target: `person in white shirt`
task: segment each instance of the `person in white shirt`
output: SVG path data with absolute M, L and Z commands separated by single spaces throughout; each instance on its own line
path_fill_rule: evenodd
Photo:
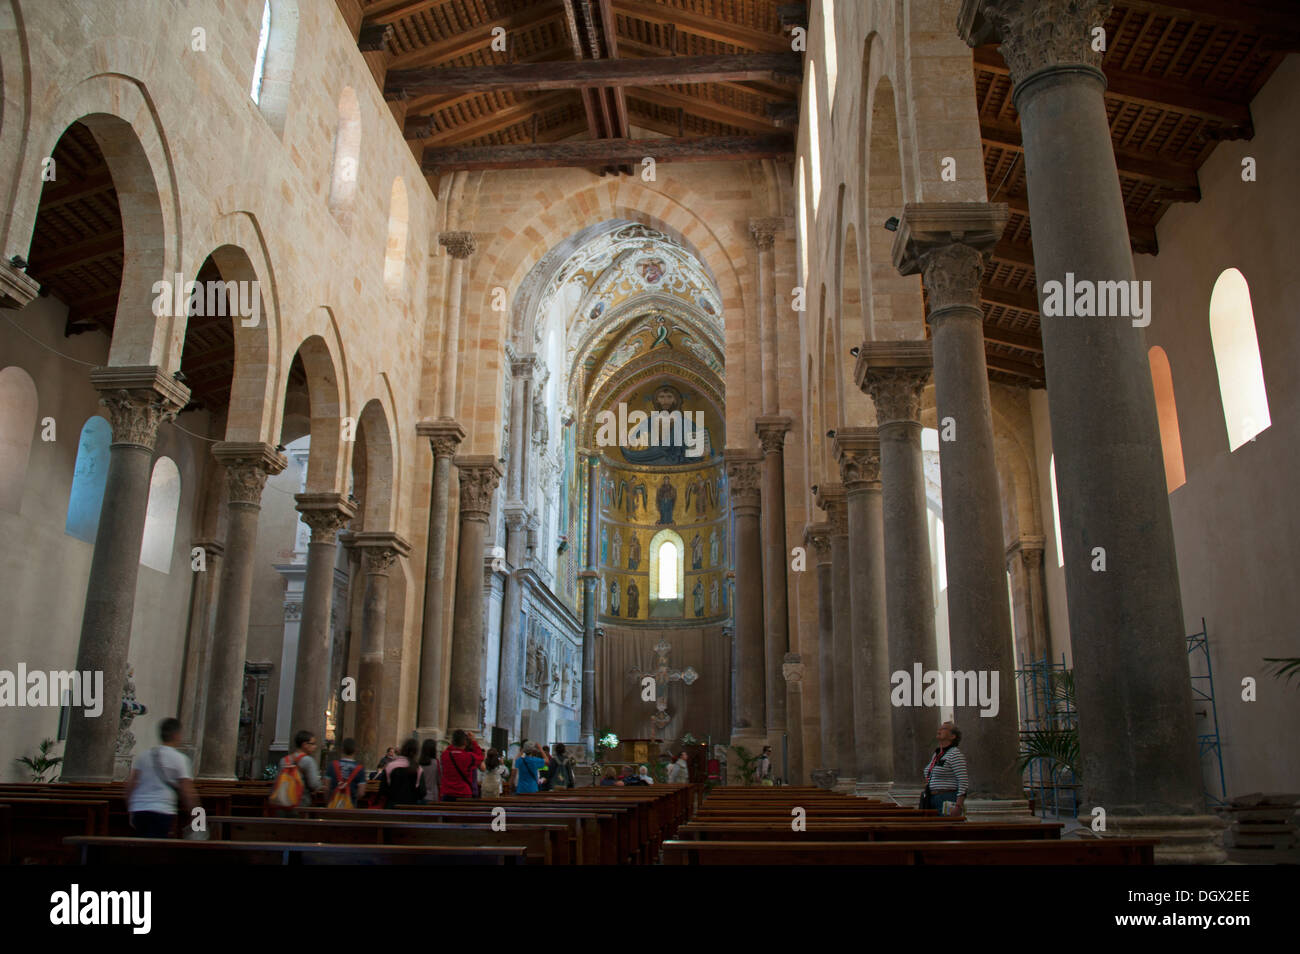
M 174 718 L 167 718 L 161 723 L 159 731 L 162 744 L 135 757 L 124 790 L 132 828 L 141 838 L 170 838 L 175 826 L 179 806 L 188 817 L 199 802 L 193 782 L 190 760 L 177 749 L 181 738 L 181 722 Z
M 689 781 L 689 769 L 685 753 L 682 752 L 668 770 L 667 783 L 672 784 L 681 784 Z

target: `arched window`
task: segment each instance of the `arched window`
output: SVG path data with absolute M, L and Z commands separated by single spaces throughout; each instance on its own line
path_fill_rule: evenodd
M 158 459 L 154 466 L 149 494 L 140 560 L 141 564 L 166 573 L 170 568 L 181 489 L 180 475 L 177 466 L 170 458 L 163 456 Z
M 350 228 L 351 216 L 358 185 L 358 171 L 361 135 L 360 109 L 356 95 L 351 87 L 344 87 L 340 96 L 332 172 L 329 208 L 346 231 Z
M 811 178 L 810 188 L 811 194 L 811 205 L 814 222 L 819 211 L 821 192 L 820 147 L 818 105 L 815 61 L 808 59 L 808 78 L 809 102 L 808 106 L 809 152 L 809 170 Z
M 666 539 L 660 546 L 660 552 L 658 564 L 658 596 L 662 599 L 675 599 L 679 597 L 677 589 L 677 551 L 672 541 Z
M 1053 454 L 1050 459 L 1049 468 L 1053 520 L 1056 548 L 1058 560 L 1058 567 L 1063 567 L 1064 561 L 1060 521 L 1056 474 Z
M 1170 365 L 1166 354 L 1160 346 L 1154 346 L 1149 349 L 1149 360 L 1158 415 L 1159 426 L 1167 481 L 1167 490 L 1171 493 L 1186 482 L 1179 427 Z
M 800 267 L 798 279 L 800 285 L 807 280 L 809 266 L 809 240 L 807 192 L 805 173 L 804 159 L 801 155 L 796 162 L 797 214 L 796 222 L 797 226 L 796 233 L 798 244 L 798 260 Z
M 1213 288 L 1210 305 L 1210 328 L 1223 408 L 1231 452 L 1270 426 L 1271 421 L 1248 284 L 1243 274 L 1235 267 L 1221 272 Z
M 260 103 L 266 58 L 269 46 L 271 22 L 271 9 L 269 0 L 264 0 L 258 42 L 250 91 L 250 95 L 254 103 Z
M 21 368 L 11 366 L 0 371 L 0 510 L 16 513 L 20 511 L 31 447 L 36 425 L 38 399 L 36 387 L 31 377 Z
M 406 191 L 402 177 L 394 178 L 390 201 L 390 212 L 384 268 L 384 279 L 386 288 L 391 292 L 400 292 L 405 271 L 409 211 Z
M 259 32 L 250 85 L 250 97 L 278 137 L 283 135 L 292 80 L 299 18 L 298 0 L 265 0 L 261 9 Z
M 81 431 L 65 527 L 66 533 L 90 544 L 95 542 L 107 477 L 112 434 L 109 422 L 102 417 L 94 416 L 87 421 Z

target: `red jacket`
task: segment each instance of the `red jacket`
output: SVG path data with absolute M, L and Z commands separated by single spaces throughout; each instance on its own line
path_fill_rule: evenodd
M 444 750 L 440 757 L 442 770 L 440 784 L 440 794 L 445 795 L 452 795 L 460 797 L 472 797 L 474 793 L 472 782 L 475 772 L 484 759 L 484 754 L 477 741 L 471 741 L 471 748 L 462 750 L 451 747 Z

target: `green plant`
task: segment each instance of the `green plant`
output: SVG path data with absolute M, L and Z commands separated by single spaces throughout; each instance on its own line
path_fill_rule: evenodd
M 1273 664 L 1271 668 L 1275 678 L 1283 678 L 1288 685 L 1293 677 L 1300 675 L 1300 658 L 1295 657 L 1285 658 L 1275 658 L 1265 657 L 1263 661 Z
M 757 768 L 757 763 L 759 756 L 752 754 L 743 746 L 731 746 L 731 751 L 735 752 L 739 763 L 739 774 L 745 786 L 750 786 L 754 785 Z
M 42 783 L 46 781 L 45 774 L 58 766 L 63 761 L 62 757 L 51 757 L 50 752 L 57 743 L 52 739 L 47 738 L 39 742 L 38 753 L 34 758 L 26 756 L 20 757 L 14 760 L 26 766 L 32 774 L 30 781 L 37 783 Z
M 1047 694 L 1049 716 L 1048 726 L 1022 731 L 1019 770 L 1023 772 L 1036 759 L 1048 759 L 1050 773 L 1054 780 L 1064 770 L 1068 771 L 1077 779 L 1079 775 L 1079 743 L 1077 727 L 1074 722 L 1075 704 L 1075 681 L 1072 669 L 1050 673 Z

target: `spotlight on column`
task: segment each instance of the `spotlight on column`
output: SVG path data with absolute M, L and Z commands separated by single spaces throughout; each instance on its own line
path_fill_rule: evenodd
M 884 224 L 884 228 L 892 232 L 897 231 L 900 224 L 898 217 L 892 216 L 886 220 Z
M 856 346 L 850 349 L 850 355 L 856 358 L 860 352 L 860 347 Z
M 834 438 L 836 435 L 836 429 L 831 429 L 826 432 L 826 438 Z

